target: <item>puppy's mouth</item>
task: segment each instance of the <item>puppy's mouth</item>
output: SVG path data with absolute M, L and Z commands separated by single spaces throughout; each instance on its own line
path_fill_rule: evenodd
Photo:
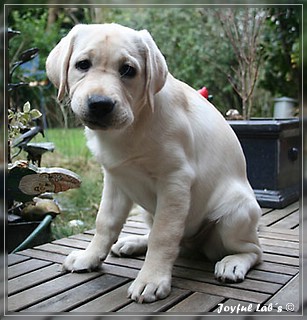
M 101 123 L 97 121 L 91 120 L 82 120 L 83 124 L 92 130 L 108 130 L 110 126 L 105 123 Z
M 87 118 L 81 119 L 81 120 L 85 126 L 92 130 L 105 130 L 103 131 L 110 130 L 117 130 L 122 129 L 128 126 L 133 122 L 131 121 L 130 121 L 128 117 L 122 117 L 119 119 L 112 119 L 112 118 L 108 120 L 106 119 L 101 120 L 97 119 Z

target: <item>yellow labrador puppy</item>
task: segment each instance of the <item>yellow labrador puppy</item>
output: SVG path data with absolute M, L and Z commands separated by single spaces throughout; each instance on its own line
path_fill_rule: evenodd
M 144 265 L 128 291 L 128 297 L 139 302 L 150 302 L 167 297 L 171 290 L 172 267 L 180 249 L 197 250 L 216 262 L 215 277 L 222 281 L 242 281 L 249 269 L 261 259 L 261 250 L 257 235 L 257 223 L 261 212 L 247 179 L 244 155 L 235 134 L 215 107 L 188 85 L 174 78 L 169 72 L 164 58 L 147 30 L 138 31 L 116 24 L 92 25 L 77 25 L 59 43 L 52 51 L 47 60 L 47 72 L 50 79 L 59 90 L 57 98 L 62 99 L 66 93 L 70 98 L 72 110 L 84 123 L 89 146 L 104 168 L 104 188 L 96 223 L 96 234 L 85 251 L 74 251 L 65 259 L 64 268 L 69 271 L 88 271 L 98 268 L 110 251 L 119 256 L 146 254 Z M 134 202 L 146 210 L 151 229 L 149 236 L 124 238 L 115 243 Z

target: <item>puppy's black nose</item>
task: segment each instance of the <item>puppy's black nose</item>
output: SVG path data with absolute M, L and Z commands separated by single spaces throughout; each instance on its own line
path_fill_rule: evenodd
M 99 118 L 103 117 L 112 112 L 115 106 L 116 103 L 117 102 L 106 96 L 94 95 L 93 95 L 88 98 L 88 106 L 90 113 L 91 113 L 95 116 L 99 117 Z

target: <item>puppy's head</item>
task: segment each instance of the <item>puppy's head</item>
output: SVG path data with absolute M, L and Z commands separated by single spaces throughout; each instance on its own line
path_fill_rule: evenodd
M 165 60 L 149 33 L 145 30 L 138 31 L 115 24 L 102 24 L 100 25 L 76 25 L 57 45 L 51 52 L 47 59 L 46 66 L 48 77 L 58 89 L 58 99 L 61 100 L 67 93 L 71 100 L 71 106 L 74 112 L 82 121 L 88 127 L 95 130 L 118 129 L 131 125 L 140 110 L 146 106 L 153 108 L 153 96 L 161 90 L 165 83 L 168 71 Z

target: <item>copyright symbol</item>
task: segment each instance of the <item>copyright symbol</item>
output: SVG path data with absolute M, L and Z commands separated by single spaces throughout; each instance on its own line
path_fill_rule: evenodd
M 288 303 L 286 306 L 286 311 L 293 312 L 295 307 L 294 308 L 294 304 L 292 303 Z

